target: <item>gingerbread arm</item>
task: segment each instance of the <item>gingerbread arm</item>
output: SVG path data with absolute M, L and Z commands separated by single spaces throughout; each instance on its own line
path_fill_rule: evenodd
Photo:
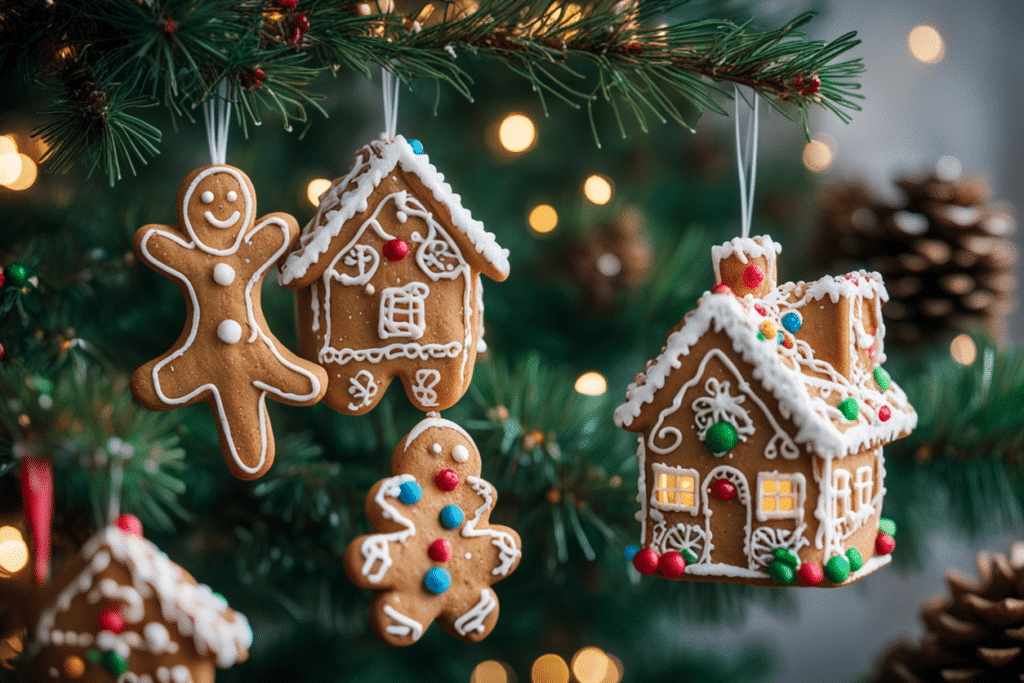
M 476 476 L 467 476 L 466 481 L 483 501 L 476 511 L 473 518 L 467 521 L 461 532 L 464 537 L 490 537 L 491 543 L 498 551 L 497 563 L 490 576 L 490 584 L 507 575 L 516 568 L 521 558 L 521 539 L 513 529 L 499 525 L 487 526 L 487 519 L 497 499 L 497 494 L 488 482 Z
M 137 258 L 153 269 L 165 276 L 178 282 L 180 286 L 188 281 L 188 275 L 178 270 L 179 262 L 173 267 L 168 264 L 172 261 L 179 261 L 174 256 L 184 250 L 194 250 L 194 244 L 181 236 L 174 226 L 152 224 L 144 226 L 135 232 L 133 244 L 133 250 Z
M 265 324 L 262 314 L 258 312 L 253 300 L 258 301 L 258 289 L 268 269 L 285 257 L 291 245 L 298 236 L 298 226 L 295 218 L 285 213 L 273 213 L 259 219 L 254 226 L 245 236 L 239 251 L 239 256 L 247 257 L 254 270 L 249 276 L 244 292 L 248 324 L 250 328 L 249 343 L 253 342 L 259 336 L 266 337 Z
M 407 491 L 421 490 L 411 474 L 402 474 L 380 481 L 371 491 L 367 498 L 367 511 L 374 528 L 391 527 L 396 530 L 359 537 L 351 542 L 345 552 L 344 565 L 349 578 L 359 587 L 377 590 L 389 589 L 395 587 L 395 580 L 388 571 L 395 565 L 392 555 L 392 544 L 398 544 L 399 548 L 416 534 L 416 525 L 395 504 L 404 507 L 403 500 L 411 500 Z

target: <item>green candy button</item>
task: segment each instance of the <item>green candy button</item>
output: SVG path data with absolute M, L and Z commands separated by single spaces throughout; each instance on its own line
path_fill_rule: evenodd
M 829 559 L 824 568 L 824 573 L 826 578 L 833 583 L 837 584 L 841 583 L 847 579 L 850 573 L 850 563 L 848 559 L 841 555 L 836 555 Z
M 787 548 L 776 548 L 773 552 L 775 559 L 784 563 L 795 569 L 799 567 L 800 563 L 799 559 L 793 551 Z
M 858 418 L 859 411 L 859 406 L 857 401 L 854 397 L 849 397 L 838 404 L 838 408 L 846 419 L 852 421 Z
M 879 530 L 891 536 L 896 536 L 896 527 L 895 523 L 891 519 L 885 518 L 881 518 L 879 521 Z
M 849 563 L 851 571 L 857 571 L 863 567 L 864 562 L 861 552 L 856 548 L 849 548 L 846 553 Z
M 877 366 L 874 370 L 874 377 L 877 385 L 882 392 L 885 392 L 889 387 L 891 383 L 891 378 L 888 372 L 881 366 Z
M 691 550 L 687 549 L 682 549 L 681 553 L 688 565 L 696 563 L 698 559 L 696 555 Z
M 769 576 L 778 583 L 786 585 L 793 583 L 795 576 L 795 571 L 791 566 L 780 560 L 773 560 L 768 567 Z
M 705 435 L 705 444 L 713 453 L 717 454 L 724 453 L 734 447 L 738 440 L 738 433 L 735 427 L 731 424 L 724 421 L 720 421 L 709 427 Z

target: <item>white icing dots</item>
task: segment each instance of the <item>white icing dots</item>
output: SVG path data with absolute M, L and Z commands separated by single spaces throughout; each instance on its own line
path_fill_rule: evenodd
M 240 324 L 232 320 L 225 320 L 220 323 L 217 329 L 218 338 L 222 341 L 228 344 L 232 344 L 236 343 L 241 339 L 242 331 Z
M 471 552 L 467 552 L 464 557 L 468 560 L 472 559 L 472 554 Z
M 405 223 L 408 219 L 408 215 L 403 211 L 399 211 L 395 213 L 397 218 L 400 223 Z
M 432 446 L 432 452 L 435 454 L 439 454 L 442 452 L 442 448 L 440 444 L 435 442 Z
M 224 286 L 230 285 L 234 280 L 236 273 L 232 266 L 225 263 L 219 263 L 214 267 L 213 274 L 214 281 L 218 284 Z
M 206 190 L 201 195 L 201 201 L 206 204 L 210 204 L 214 199 L 214 195 L 212 191 Z
M 146 624 L 143 630 L 143 634 L 146 642 L 152 652 L 157 653 L 165 651 L 170 640 L 170 635 L 166 627 L 162 624 L 158 622 L 151 622 Z
M 467 448 L 460 443 L 453 448 L 452 453 L 452 457 L 456 462 L 461 463 L 465 462 L 469 459 L 469 454 Z
M 375 287 L 371 284 L 367 284 L 364 289 L 365 293 L 368 295 L 373 295 L 375 292 Z
M 192 683 L 192 678 L 187 667 L 179 664 L 173 667 L 170 672 L 173 683 Z
M 227 193 L 226 197 L 229 202 L 234 202 L 237 198 L 237 194 L 236 192 L 232 190 Z

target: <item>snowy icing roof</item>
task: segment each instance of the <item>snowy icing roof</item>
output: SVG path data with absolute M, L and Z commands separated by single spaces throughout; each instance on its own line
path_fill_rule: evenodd
M 892 441 L 914 430 L 918 417 L 901 389 L 893 381 L 885 392 L 878 391 L 871 368 L 864 367 L 856 350 L 873 347 L 878 364 L 886 360 L 881 345 L 884 329 L 866 331 L 858 318 L 851 321 L 852 368 L 849 379 L 819 357 L 808 343 L 795 336 L 791 349 L 778 343 L 777 338 L 761 339 L 757 335 L 765 318 L 779 320 L 779 315 L 827 297 L 835 304 L 841 297 L 872 301 L 877 310 L 888 297 L 879 274 L 861 271 L 843 276 L 827 277 L 812 283 L 784 283 L 760 300 L 749 295 L 741 299 L 729 293 L 705 293 L 696 309 L 685 317 L 682 327 L 669 336 L 664 350 L 627 390 L 627 401 L 615 410 L 615 422 L 627 428 L 664 386 L 669 375 L 683 366 L 691 347 L 710 331 L 726 333 L 741 358 L 753 366 L 752 377 L 776 398 L 779 414 L 792 420 L 798 429 L 793 440 L 824 457 L 840 457 Z M 859 412 L 856 421 L 847 420 L 834 404 L 847 397 L 857 399 Z M 885 419 L 879 414 L 885 405 L 889 416 Z
M 200 656 L 213 655 L 219 668 L 227 668 L 244 659 L 252 641 L 252 633 L 246 617 L 232 609 L 206 585 L 198 584 L 178 565 L 172 561 L 151 542 L 140 536 L 126 533 L 116 526 L 109 526 L 93 536 L 83 547 L 81 555 L 86 564 L 85 569 L 66 586 L 40 616 L 37 628 L 37 639 L 43 644 L 92 644 L 89 634 L 76 634 L 55 629 L 57 617 L 68 609 L 75 598 L 84 593 L 92 604 L 104 598 L 124 602 L 123 612 L 127 628 L 120 634 L 102 630 L 95 638 L 95 644 L 106 649 L 111 649 L 126 657 L 132 648 L 141 647 L 154 653 L 173 652 L 177 649 L 165 627 L 174 625 L 181 635 L 191 637 Z M 131 586 L 118 585 L 112 578 L 96 579 L 113 563 L 123 566 L 131 577 Z M 162 624 L 142 622 L 145 610 L 143 601 L 156 595 L 163 618 Z
M 407 173 L 413 173 L 436 200 L 444 204 L 450 212 L 454 226 L 463 234 L 481 255 L 503 274 L 509 273 L 508 250 L 500 247 L 494 236 L 461 205 L 461 199 L 444 180 L 444 176 L 431 164 L 426 154 L 417 154 L 403 136 L 398 135 L 392 140 L 375 140 L 358 151 L 352 168 L 344 178 L 337 180 L 321 199 L 319 213 L 303 228 L 298 248 L 289 255 L 281 269 L 280 282 L 284 285 L 304 277 L 309 270 L 329 248 L 332 240 L 339 235 L 345 223 L 358 213 L 366 211 L 370 197 L 381 181 L 397 166 Z

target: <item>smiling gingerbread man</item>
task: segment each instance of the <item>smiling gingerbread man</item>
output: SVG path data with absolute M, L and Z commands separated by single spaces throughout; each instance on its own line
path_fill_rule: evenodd
M 273 213 L 255 220 L 255 191 L 248 177 L 237 168 L 223 164 L 196 169 L 182 182 L 177 196 L 178 225 L 146 225 L 136 232 L 133 251 L 140 260 L 178 285 L 187 302 L 187 320 L 178 341 L 165 354 L 137 369 L 129 387 L 138 401 L 151 410 L 165 410 L 202 401 L 215 413 L 222 452 L 233 475 L 242 479 L 256 479 L 272 465 L 275 445 L 265 404 L 266 398 L 293 405 L 309 405 L 321 400 L 327 386 L 327 374 L 319 365 L 303 360 L 284 347 L 269 330 L 260 303 L 261 284 L 270 267 L 285 255 L 300 233 L 295 219 L 286 213 Z

